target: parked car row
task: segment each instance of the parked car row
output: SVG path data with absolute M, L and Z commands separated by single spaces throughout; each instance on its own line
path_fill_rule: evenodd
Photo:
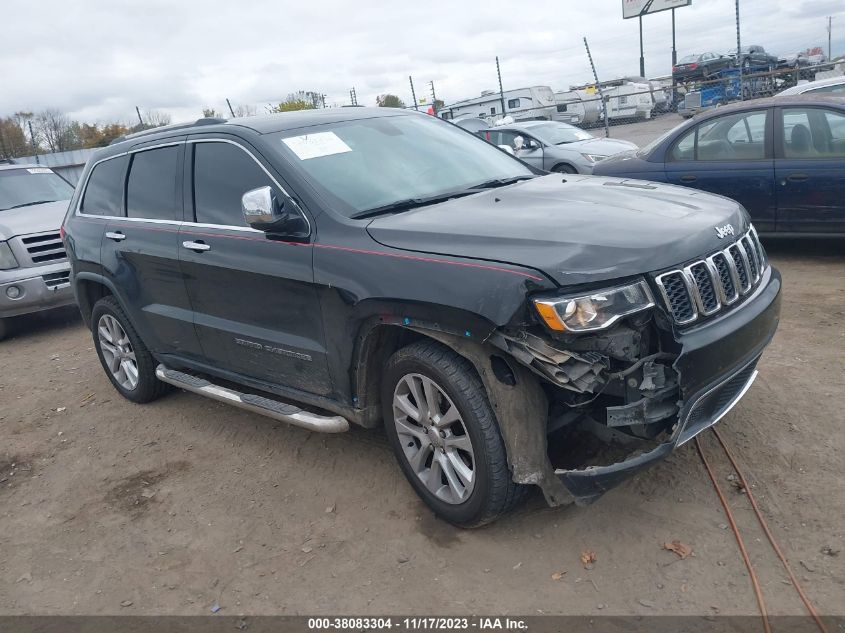
M 741 47 L 737 55 L 736 51 L 723 54 L 712 52 L 705 52 L 688 55 L 680 59 L 671 71 L 674 80 L 681 83 L 699 79 L 706 79 L 727 68 L 741 68 L 747 72 L 754 70 L 775 70 L 781 63 L 778 57 L 767 52 L 762 46 L 754 45 Z

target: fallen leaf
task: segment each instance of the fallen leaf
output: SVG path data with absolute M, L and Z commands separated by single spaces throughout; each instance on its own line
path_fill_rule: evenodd
M 552 574 L 551 573 L 551 578 L 552 580 L 557 581 L 561 580 L 563 577 L 567 572 L 565 571 L 559 571 Z
M 583 566 L 587 569 L 591 569 L 592 564 L 596 562 L 597 557 L 594 551 L 588 549 L 582 552 L 580 558 Z
M 674 552 L 679 558 L 684 559 L 692 554 L 692 549 L 687 545 L 678 540 L 673 540 L 672 542 L 663 544 L 663 549 Z
M 311 552 L 313 548 L 310 546 L 303 546 L 300 550 L 304 553 L 309 553 Z
M 513 566 L 513 570 L 517 570 L 522 566 L 522 562 L 521 561 L 519 562 Z

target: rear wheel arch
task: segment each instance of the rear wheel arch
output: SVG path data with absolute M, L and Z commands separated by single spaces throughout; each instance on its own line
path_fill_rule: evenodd
M 89 327 L 91 324 L 91 317 L 94 306 L 99 300 L 107 296 L 114 295 L 110 287 L 102 281 L 87 277 L 77 278 L 75 285 L 75 292 L 78 305 L 84 321 Z

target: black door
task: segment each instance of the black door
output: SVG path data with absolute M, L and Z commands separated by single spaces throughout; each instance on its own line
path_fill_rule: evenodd
M 775 162 L 779 231 L 822 233 L 845 233 L 845 111 L 818 107 L 780 108 L 776 142 L 777 152 Z
M 246 225 L 241 212 L 241 195 L 255 188 L 269 186 L 278 194 L 281 187 L 265 168 L 258 153 L 243 140 L 199 137 L 189 139 L 190 169 L 193 179 L 192 191 L 186 191 L 193 222 L 184 223 L 179 239 L 181 264 L 194 314 L 196 329 L 208 362 L 222 369 L 257 379 L 322 395 L 330 392 L 320 306 L 313 282 L 312 248 L 309 243 L 272 239 Z
M 101 256 L 104 269 L 114 285 L 130 319 L 148 348 L 157 354 L 197 357 L 200 351 L 185 287 L 179 265 L 178 233 L 182 218 L 182 173 L 185 144 L 182 139 L 131 151 L 128 156 L 128 173 L 125 183 L 125 206 L 120 217 L 110 218 L 102 244 Z

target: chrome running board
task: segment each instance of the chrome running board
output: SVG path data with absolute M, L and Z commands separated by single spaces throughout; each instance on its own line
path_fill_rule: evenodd
M 244 393 L 216 385 L 205 379 L 160 365 L 156 368 L 156 376 L 161 381 L 191 392 L 259 414 L 317 432 L 330 433 L 344 432 L 349 430 L 349 423 L 344 417 L 322 415 L 304 410 L 294 405 L 254 394 Z

